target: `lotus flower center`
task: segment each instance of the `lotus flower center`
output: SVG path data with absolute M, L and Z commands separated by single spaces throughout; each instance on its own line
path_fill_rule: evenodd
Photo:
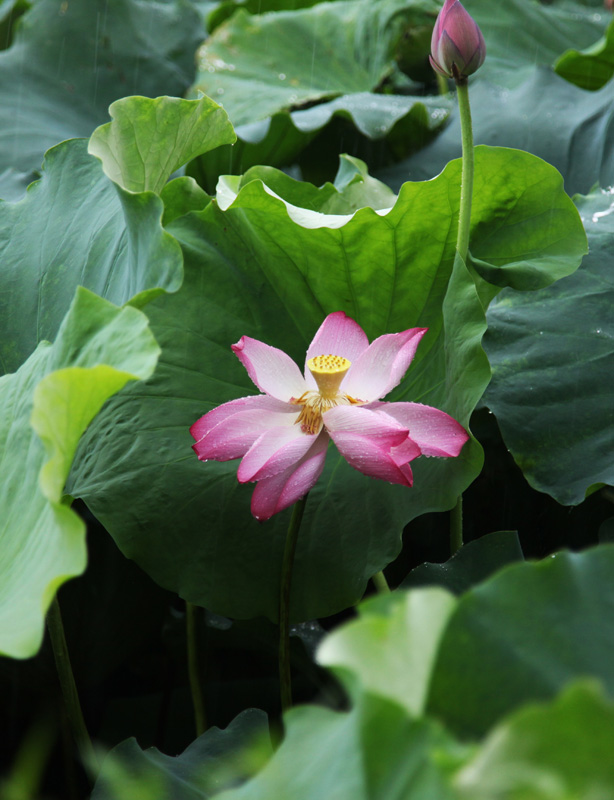
M 296 422 L 301 424 L 301 428 L 304 433 L 311 434 L 318 434 L 323 426 L 322 414 L 328 410 L 340 404 L 354 404 L 362 402 L 338 391 L 340 384 L 350 368 L 351 362 L 343 357 L 330 354 L 315 356 L 307 361 L 307 367 L 315 379 L 318 389 L 305 392 L 300 398 L 292 398 L 290 402 L 303 406 Z
M 332 399 L 336 397 L 340 385 L 343 378 L 347 373 L 352 363 L 346 358 L 329 354 L 317 356 L 308 360 L 307 365 L 318 386 L 319 392 L 322 397 L 328 399 Z

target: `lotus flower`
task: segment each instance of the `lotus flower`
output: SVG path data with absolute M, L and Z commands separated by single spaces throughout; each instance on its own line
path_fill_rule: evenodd
M 370 344 L 362 328 L 342 311 L 327 316 L 307 350 L 304 376 L 287 353 L 244 335 L 232 348 L 262 394 L 230 401 L 205 414 L 189 429 L 197 444 L 192 445 L 200 460 L 226 461 L 241 458 L 237 476 L 240 483 L 257 482 L 251 501 L 252 515 L 264 521 L 299 500 L 315 485 L 322 471 L 330 438 L 351 466 L 371 477 L 411 487 L 413 480 L 409 462 L 420 455 L 447 457 L 458 455 L 469 436 L 462 426 L 446 413 L 425 405 L 408 402 L 379 402 L 401 381 L 412 360 L 426 328 L 413 328 L 399 333 L 382 335 Z
M 479 27 L 458 0 L 447 0 L 437 18 L 432 34 L 430 64 L 439 74 L 459 80 L 465 79 L 479 68 L 484 61 L 486 53 L 485 42 Z

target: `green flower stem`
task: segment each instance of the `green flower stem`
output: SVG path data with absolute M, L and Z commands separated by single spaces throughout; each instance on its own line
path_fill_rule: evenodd
M 474 150 L 471 114 L 467 78 L 458 80 L 456 84 L 461 126 L 462 148 L 462 164 L 461 193 L 457 242 L 456 250 L 465 262 L 467 258 L 469 240 L 474 174 Z
M 467 259 L 469 242 L 474 175 L 474 151 L 472 125 L 467 78 L 457 78 L 456 83 L 461 126 L 462 150 L 462 166 L 460 208 L 456 250 L 465 263 Z M 450 517 L 450 551 L 452 556 L 463 544 L 463 530 L 462 495 L 460 495 Z
M 203 693 L 200 678 L 200 671 L 198 650 L 197 623 L 197 616 L 198 608 L 186 600 L 186 629 L 188 672 L 194 713 L 196 736 L 202 735 L 206 729 L 206 719 Z
M 290 665 L 289 644 L 291 583 L 295 552 L 300 527 L 308 495 L 306 495 L 295 503 L 286 538 L 281 571 L 279 603 L 279 668 L 281 705 L 283 713 L 292 706 L 291 670 Z
M 383 571 L 380 571 L 372 576 L 372 580 L 375 587 L 378 593 L 387 594 L 391 592 L 389 585 Z
M 463 546 L 463 502 L 462 495 L 458 496 L 456 506 L 450 511 L 450 550 L 452 556 Z
M 447 95 L 449 93 L 449 89 L 448 82 L 447 78 L 439 73 L 435 73 L 436 77 L 439 94 L 443 96 Z
M 46 621 L 60 683 L 65 709 L 72 733 L 83 763 L 87 767 L 91 767 L 97 771 L 98 764 L 95 752 L 85 724 L 72 669 L 64 631 L 60 609 L 56 596 L 52 602 L 48 611 Z

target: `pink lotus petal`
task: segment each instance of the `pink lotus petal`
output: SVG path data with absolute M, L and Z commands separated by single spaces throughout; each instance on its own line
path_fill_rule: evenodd
M 220 422 L 240 411 L 255 409 L 263 410 L 280 411 L 288 410 L 287 404 L 267 395 L 254 395 L 227 402 L 215 408 L 198 419 L 190 428 L 190 433 L 197 442 L 201 439 Z
M 443 32 L 446 19 L 451 8 L 458 0 L 446 0 L 436 19 L 432 34 L 431 43 L 431 53 L 435 55 L 438 45 L 438 44 Z
M 476 50 L 482 48 L 483 52 L 481 64 L 485 56 L 485 44 L 479 27 L 475 21 L 464 8 L 460 2 L 454 2 L 450 6 L 443 20 L 438 48 L 438 55 L 445 52 L 444 37 L 449 37 L 449 41 L 454 45 L 455 51 L 459 53 L 460 57 L 468 61 L 468 56 L 472 56 Z
M 300 397 L 308 388 L 298 366 L 285 352 L 244 335 L 236 344 L 232 345 L 232 349 L 246 369 L 251 379 L 259 389 L 267 394 L 280 400 L 288 402 L 292 397 Z
M 393 419 L 361 407 L 351 406 L 339 406 L 326 412 L 322 417 L 332 439 L 340 452 L 350 465 L 369 476 L 408 486 L 412 485 L 411 470 L 403 464 L 398 464 L 393 455 L 394 448 L 402 447 L 408 438 L 408 430 Z
M 350 405 L 339 405 L 325 412 L 322 418 L 328 432 L 332 435 L 338 433 L 354 435 L 364 435 L 376 439 L 385 447 L 394 447 L 399 445 L 407 439 L 409 432 L 407 428 L 392 418 L 386 418 L 384 414 L 376 413 L 368 408 Z
M 238 470 L 238 480 L 242 483 L 265 479 L 273 476 L 296 464 L 306 453 L 314 443 L 316 436 L 303 433 L 300 426 L 295 424 L 290 419 L 290 424 L 272 428 L 264 432 L 254 443 L 243 458 Z
M 411 438 L 407 438 L 402 444 L 391 449 L 391 456 L 396 464 L 401 467 L 407 464 L 414 459 L 422 455 L 422 451 L 416 442 L 414 442 Z
M 307 351 L 305 366 L 305 378 L 311 389 L 316 389 L 316 383 L 307 367 L 307 361 L 315 356 L 332 354 L 346 358 L 353 363 L 368 346 L 368 339 L 363 329 L 343 312 L 339 311 L 329 314 L 325 319 L 316 333 Z
M 386 334 L 375 339 L 352 366 L 341 385 L 341 391 L 357 399 L 367 402 L 378 400 L 388 394 L 403 378 L 414 356 L 419 343 L 428 329 L 422 328 L 414 328 L 395 334 Z
M 298 463 L 292 465 L 282 472 L 274 476 L 260 480 L 254 490 L 251 502 L 251 510 L 254 517 L 259 520 L 263 521 L 290 506 L 310 491 L 316 483 L 323 471 L 329 438 L 324 430 L 315 439 L 310 449 Z
M 332 438 L 340 453 L 350 465 L 367 476 L 411 487 L 412 483 L 412 475 L 411 470 L 407 464 L 398 465 L 389 450 L 384 449 L 375 441 L 365 437 L 347 434 L 335 434 Z
M 469 436 L 465 429 L 453 418 L 441 410 L 428 406 L 416 403 L 404 402 L 384 403 L 371 404 L 369 408 L 380 414 L 393 418 L 402 425 L 409 429 L 409 436 L 420 448 L 422 454 L 427 456 L 450 457 L 457 457 Z
M 437 61 L 433 57 L 433 56 L 429 54 L 429 61 L 432 68 L 438 73 L 445 77 L 449 77 L 447 72 L 442 68 L 440 66 Z
M 292 426 L 298 415 L 296 408 L 288 404 L 285 411 L 274 411 L 267 409 L 250 409 L 239 411 L 223 419 L 192 447 L 201 461 L 212 459 L 225 461 L 243 457 L 261 435 L 267 430 L 285 426 Z

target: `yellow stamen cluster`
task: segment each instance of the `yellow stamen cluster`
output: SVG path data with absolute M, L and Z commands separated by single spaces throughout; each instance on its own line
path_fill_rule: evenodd
M 310 390 L 297 399 L 293 398 L 290 402 L 303 406 L 296 421 L 304 433 L 311 434 L 319 433 L 323 426 L 322 414 L 335 406 L 345 404 L 354 404 L 362 402 L 338 391 L 341 383 L 352 363 L 344 357 L 329 354 L 316 356 L 307 361 L 307 366 L 314 377 L 318 387 L 318 391 Z

